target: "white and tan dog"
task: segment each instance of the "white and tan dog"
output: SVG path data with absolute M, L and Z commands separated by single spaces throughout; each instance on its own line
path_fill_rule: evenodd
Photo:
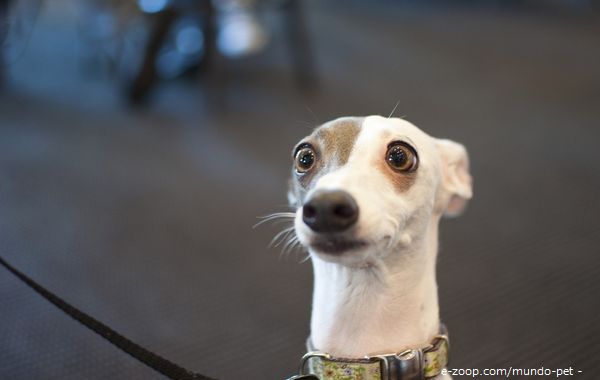
M 336 357 L 361 358 L 425 346 L 440 332 L 440 324 L 435 270 L 438 245 L 438 225 L 441 215 L 459 215 L 473 192 L 466 150 L 458 143 L 431 137 L 412 124 L 402 119 L 370 116 L 365 118 L 350 117 L 340 118 L 322 125 L 297 145 L 293 152 L 294 165 L 289 196 L 290 203 L 296 208 L 294 224 L 299 242 L 308 249 L 314 268 L 314 291 L 310 339 L 315 348 Z

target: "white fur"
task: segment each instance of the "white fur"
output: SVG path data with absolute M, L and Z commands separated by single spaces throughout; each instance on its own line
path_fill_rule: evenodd
M 366 118 L 346 165 L 322 176 L 308 192 L 308 197 L 317 189 L 345 190 L 354 197 L 359 207 L 359 219 L 354 233 L 355 237 L 368 242 L 367 247 L 337 255 L 328 255 L 317 252 L 309 245 L 314 234 L 302 221 L 302 208 L 297 209 L 295 223 L 296 233 L 301 243 L 308 248 L 312 259 L 315 279 L 311 325 L 311 339 L 316 348 L 336 356 L 353 357 L 394 352 L 427 344 L 439 330 L 439 316 L 435 268 L 438 245 L 438 221 L 444 213 L 455 214 L 462 210 L 467 199 L 471 197 L 471 183 L 465 149 L 460 144 L 433 138 L 405 120 L 371 116 Z M 395 140 L 403 140 L 411 144 L 418 153 L 419 159 L 416 180 L 406 192 L 400 192 L 382 170 L 389 169 L 379 161 L 385 160 L 386 145 Z

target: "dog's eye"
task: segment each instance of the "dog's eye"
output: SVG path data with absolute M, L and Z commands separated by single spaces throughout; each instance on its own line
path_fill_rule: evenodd
M 416 170 L 418 163 L 418 159 L 416 151 L 409 145 L 402 141 L 395 141 L 388 145 L 386 156 L 386 161 L 392 169 L 402 172 L 410 172 Z
M 305 146 L 298 150 L 295 156 L 295 166 L 298 173 L 304 173 L 311 169 L 314 165 L 315 161 L 315 153 L 311 146 Z

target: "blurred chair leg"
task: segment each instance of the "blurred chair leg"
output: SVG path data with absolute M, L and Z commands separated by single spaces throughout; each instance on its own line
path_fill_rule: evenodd
M 3 50 L 6 43 L 6 39 L 8 38 L 8 11 L 10 0 L 0 0 L 0 87 L 2 87 L 4 83 L 5 79 L 5 69 L 4 55 Z
M 142 65 L 137 75 L 128 90 L 129 100 L 134 104 L 139 104 L 144 101 L 150 90 L 156 80 L 156 70 L 155 65 L 157 56 L 172 26 L 178 15 L 175 9 L 169 8 L 157 14 L 157 19 L 146 49 Z
M 300 89 L 305 92 L 310 92 L 316 88 L 317 82 L 311 47 L 309 42 L 308 33 L 299 0 L 289 0 L 284 3 L 285 19 L 285 25 L 287 34 L 289 51 L 293 61 L 295 81 Z
M 227 91 L 227 68 L 226 62 L 222 61 L 222 57 L 217 47 L 217 10 L 212 0 L 203 0 L 201 8 L 203 16 L 203 31 L 205 47 L 203 59 L 199 64 L 198 70 L 202 76 L 203 86 L 210 109 L 226 112 L 227 103 L 226 99 Z
M 185 71 L 184 76 L 193 78 L 206 72 L 213 69 L 213 60 L 215 56 L 216 49 L 216 45 L 215 41 L 216 37 L 216 30 L 215 11 L 211 0 L 202 0 L 198 2 L 198 9 L 200 10 L 201 18 L 201 26 L 204 45 L 204 51 L 200 60 Z
M 211 70 L 217 50 L 216 45 L 216 27 L 215 10 L 211 0 L 204 0 L 201 5 L 203 17 L 202 22 L 202 28 L 204 40 L 204 54 L 198 66 L 198 71 L 201 73 L 207 72 Z

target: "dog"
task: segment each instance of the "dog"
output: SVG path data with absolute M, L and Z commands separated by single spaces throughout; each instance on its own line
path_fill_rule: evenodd
M 314 289 L 308 354 L 303 358 L 302 373 L 314 373 L 321 379 L 451 379 L 446 373 L 448 340 L 440 321 L 435 270 L 438 247 L 438 226 L 441 216 L 457 216 L 463 211 L 472 194 L 472 183 L 467 152 L 463 146 L 455 142 L 430 136 L 406 120 L 376 116 L 339 118 L 319 126 L 293 148 L 293 166 L 288 199 L 295 210 L 293 222 L 296 236 L 300 244 L 308 250 L 314 268 Z

